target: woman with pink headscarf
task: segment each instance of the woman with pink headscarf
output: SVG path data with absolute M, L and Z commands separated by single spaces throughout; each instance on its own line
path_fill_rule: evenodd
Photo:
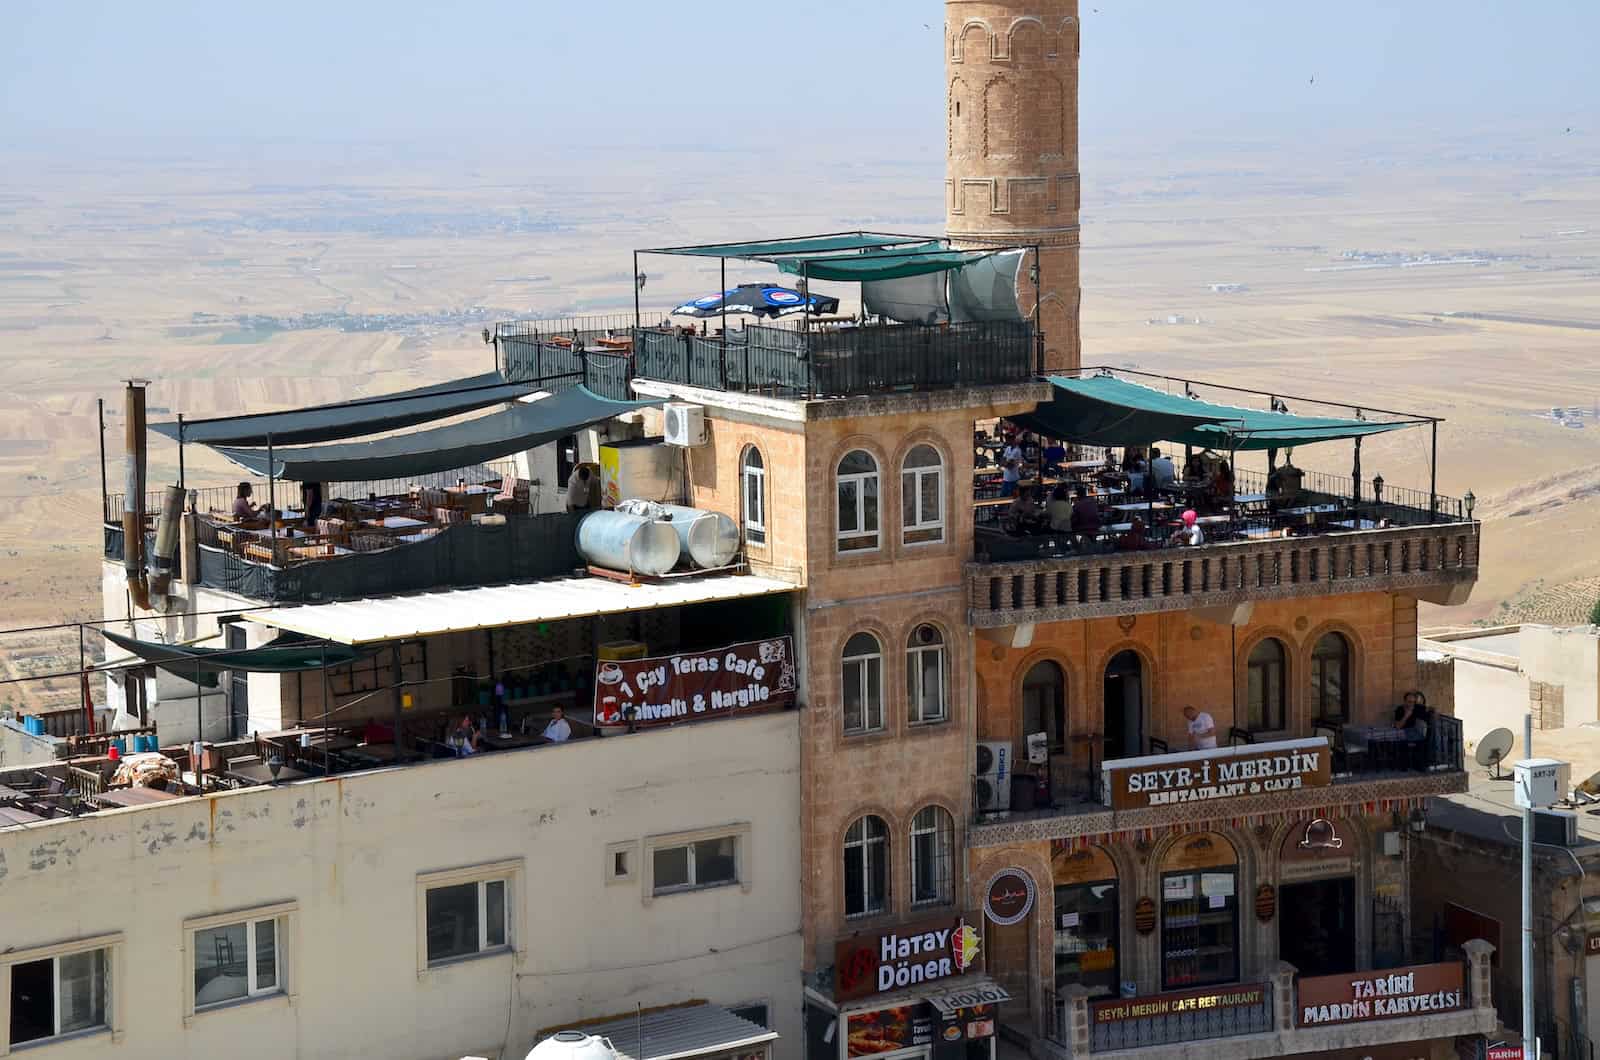
M 1169 540 L 1169 544 L 1175 546 L 1197 546 L 1204 543 L 1204 534 L 1198 523 L 1198 515 L 1193 509 L 1183 511 L 1181 518 L 1183 524 L 1174 531 Z

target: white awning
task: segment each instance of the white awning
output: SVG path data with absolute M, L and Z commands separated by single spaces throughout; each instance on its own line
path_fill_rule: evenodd
M 762 596 L 794 590 L 794 584 L 756 575 L 705 575 L 645 584 L 626 584 L 599 577 L 560 578 L 514 585 L 445 590 L 401 596 L 291 607 L 250 613 L 250 620 L 281 629 L 344 644 L 354 645 L 682 605 Z
M 987 975 L 963 975 L 935 982 L 855 999 L 836 1006 L 839 1012 L 847 1015 L 924 1002 L 929 1003 L 942 1014 L 952 1013 L 961 1009 L 983 1004 L 995 1004 L 1012 999 L 1010 993 Z
M 779 1035 L 716 1005 L 701 1004 L 670 1008 L 577 1028 L 586 1033 L 608 1039 L 620 1060 L 674 1060 L 736 1050 L 747 1050 L 778 1039 Z

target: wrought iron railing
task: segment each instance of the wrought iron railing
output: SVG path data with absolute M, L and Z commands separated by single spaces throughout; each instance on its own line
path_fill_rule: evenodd
M 1183 999 L 1192 992 L 1096 1002 L 1089 1004 L 1090 1052 L 1114 1051 L 1270 1032 L 1274 1027 L 1272 983 L 1264 982 L 1217 988 L 1204 992 L 1206 1005 L 1181 1005 Z M 1140 1005 L 1155 1011 L 1145 1016 L 1124 1014 L 1140 1011 Z

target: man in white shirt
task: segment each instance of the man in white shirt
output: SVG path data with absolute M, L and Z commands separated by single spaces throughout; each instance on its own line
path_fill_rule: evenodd
M 564 708 L 558 705 L 553 708 L 552 718 L 543 731 L 543 738 L 549 742 L 564 742 L 570 739 L 571 733 L 571 727 L 564 717 Z
M 1187 721 L 1187 727 L 1191 749 L 1213 749 L 1217 747 L 1216 733 L 1214 720 L 1209 713 L 1197 710 L 1193 705 L 1186 705 L 1182 712 Z
M 1175 466 L 1171 458 L 1165 456 L 1160 449 L 1151 449 L 1151 468 L 1150 472 L 1158 488 L 1169 486 L 1174 482 L 1176 474 Z

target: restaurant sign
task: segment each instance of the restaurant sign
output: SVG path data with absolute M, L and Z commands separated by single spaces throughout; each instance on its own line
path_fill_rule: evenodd
M 787 636 L 737 644 L 711 651 L 640 659 L 599 661 L 596 669 L 595 724 L 605 726 L 632 724 L 648 727 L 791 705 L 796 691 L 796 674 L 792 638 Z
M 1099 1025 L 1226 1009 L 1245 1008 L 1262 1005 L 1266 999 L 1266 985 L 1258 983 L 1199 990 L 1184 991 L 1091 1003 L 1091 1023 Z
M 1467 1007 L 1462 962 L 1447 962 L 1378 972 L 1303 978 L 1297 982 L 1297 1024 L 1303 1027 L 1367 1022 L 1455 1011 Z
M 875 933 L 864 933 L 837 941 L 835 951 L 835 998 L 844 1001 L 962 975 L 976 967 L 982 943 L 977 929 L 958 917 L 932 920 Z
M 1321 737 L 1106 761 L 1102 767 L 1105 786 L 1112 809 L 1134 809 L 1242 797 L 1288 791 L 1306 787 L 1325 787 L 1331 782 L 1331 758 L 1327 741 Z

